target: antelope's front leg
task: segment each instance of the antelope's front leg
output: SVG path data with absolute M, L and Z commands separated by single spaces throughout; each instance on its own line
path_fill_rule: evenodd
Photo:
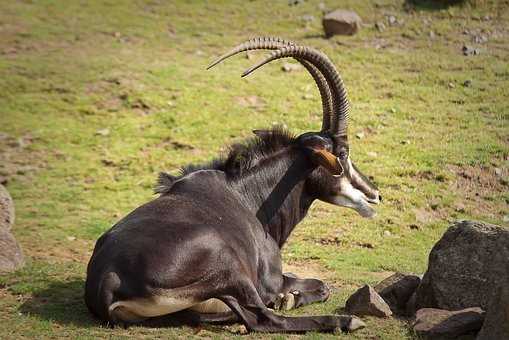
M 325 283 L 317 279 L 301 279 L 290 273 L 285 273 L 283 276 L 284 283 L 283 284 L 283 291 L 279 294 L 274 303 L 274 309 L 281 310 L 288 310 L 300 307 L 301 306 L 317 302 L 323 302 L 327 300 L 330 294 L 330 290 Z

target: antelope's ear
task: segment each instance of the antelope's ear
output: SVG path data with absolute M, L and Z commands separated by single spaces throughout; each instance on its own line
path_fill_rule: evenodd
M 342 166 L 339 160 L 335 155 L 328 151 L 324 148 L 310 148 L 311 154 L 311 159 L 318 165 L 322 166 L 326 169 L 333 175 L 338 177 L 342 175 L 344 171 Z

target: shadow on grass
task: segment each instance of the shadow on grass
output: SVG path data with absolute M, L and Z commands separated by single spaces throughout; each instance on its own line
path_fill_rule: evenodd
M 443 1 L 437 0 L 405 0 L 404 4 L 404 8 L 408 9 L 433 11 L 436 10 L 443 10 L 455 5 L 459 5 L 464 4 L 468 2 L 467 0 L 441 0 Z
M 51 281 L 45 288 L 34 291 L 29 299 L 21 305 L 20 310 L 23 314 L 34 316 L 47 321 L 55 322 L 59 324 L 85 328 L 97 326 L 106 326 L 106 324 L 95 318 L 88 310 L 85 304 L 84 297 L 84 287 L 85 283 L 83 279 L 69 281 Z M 201 323 L 198 314 L 192 312 L 182 311 L 170 315 L 152 318 L 138 325 L 150 328 L 170 328 L 186 326 L 199 329 L 204 328 L 214 332 L 220 332 L 225 330 L 220 327 L 222 323 L 205 325 Z
M 45 320 L 52 321 L 63 324 L 71 324 L 80 327 L 88 327 L 99 324 L 88 311 L 83 299 L 84 285 L 84 280 L 80 280 L 70 281 L 52 281 L 44 288 L 33 292 L 32 297 L 22 304 L 20 311 L 25 314 L 29 314 Z

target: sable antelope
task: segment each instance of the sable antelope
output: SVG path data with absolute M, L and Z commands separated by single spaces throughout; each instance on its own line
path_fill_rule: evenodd
M 242 144 L 234 145 L 227 155 L 208 164 L 184 168 L 180 177 L 161 173 L 157 190 L 159 197 L 135 209 L 99 238 L 88 266 L 85 297 L 89 310 L 101 319 L 112 324 L 138 323 L 151 318 L 187 310 L 213 321 L 215 315 L 232 315 L 245 325 L 248 330 L 265 332 L 350 331 L 362 326 L 362 321 L 347 315 L 288 317 L 275 314 L 272 309 L 288 309 L 327 300 L 330 289 L 319 279 L 302 279 L 282 272 L 280 250 L 294 228 L 305 216 L 315 199 L 354 209 L 365 218 L 375 215 L 372 205 L 382 201 L 378 189 L 358 170 L 351 160 L 347 136 L 348 100 L 341 78 L 331 61 L 321 52 L 277 38 L 254 38 L 240 45 L 214 62 L 209 68 L 229 57 L 243 51 L 258 49 L 274 50 L 270 56 L 245 72 L 245 76 L 268 62 L 281 58 L 293 57 L 309 71 L 319 89 L 323 108 L 322 130 L 318 132 L 307 132 L 296 137 L 281 128 L 254 131 L 256 136 Z

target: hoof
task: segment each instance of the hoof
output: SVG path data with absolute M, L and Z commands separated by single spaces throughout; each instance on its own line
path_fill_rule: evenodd
M 281 293 L 280 293 L 276 299 L 274 303 L 274 309 L 276 310 L 280 310 L 287 311 L 292 309 L 295 308 L 296 301 L 295 300 L 295 296 L 301 294 L 297 291 L 293 291 L 285 294 Z
M 339 332 L 340 331 L 346 333 L 354 332 L 355 331 L 366 327 L 366 324 L 359 318 L 355 316 L 349 315 L 339 315 L 339 326 L 337 330 L 335 331 Z

